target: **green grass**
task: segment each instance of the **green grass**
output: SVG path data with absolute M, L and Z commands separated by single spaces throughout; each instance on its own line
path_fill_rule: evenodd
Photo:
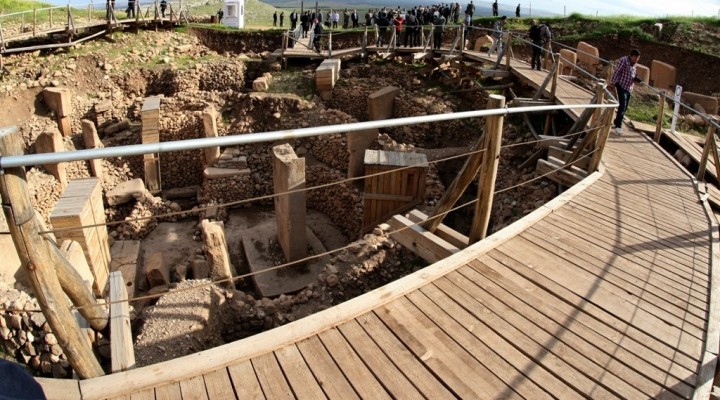
M 23 0 L 0 0 L 0 14 L 4 14 L 30 10 L 34 8 L 39 8 L 50 7 L 51 4 L 37 1 Z

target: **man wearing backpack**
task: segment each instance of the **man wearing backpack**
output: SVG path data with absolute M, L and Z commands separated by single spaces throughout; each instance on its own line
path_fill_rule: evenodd
M 489 58 L 496 49 L 499 56 L 502 51 L 502 40 L 504 29 L 504 25 L 507 18 L 506 16 L 502 16 L 501 18 L 497 20 L 495 24 L 494 31 L 492 34 L 493 43 L 489 50 L 487 54 Z
M 471 16 L 471 20 L 473 16 L 475 11 L 475 7 L 472 0 L 471 0 L 469 4 L 467 5 L 466 12 L 467 13 Z
M 541 55 L 544 41 L 541 36 L 541 28 L 534 19 L 532 25 L 529 30 L 529 37 L 533 44 L 532 50 L 531 65 L 531 69 L 541 70 Z

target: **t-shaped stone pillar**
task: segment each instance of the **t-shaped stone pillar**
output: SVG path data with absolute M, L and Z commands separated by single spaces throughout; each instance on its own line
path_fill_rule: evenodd
M 303 191 L 294 193 L 275 196 L 275 209 L 277 228 L 277 238 L 287 262 L 297 261 L 307 256 L 306 219 L 306 193 Z M 273 147 L 274 163 L 273 174 L 275 194 L 287 192 L 305 188 L 305 159 L 297 157 L 290 144 L 284 144 Z

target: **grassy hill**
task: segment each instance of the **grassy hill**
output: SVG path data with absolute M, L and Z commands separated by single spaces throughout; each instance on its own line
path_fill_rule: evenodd
M 41 8 L 50 6 L 50 4 L 38 1 L 22 0 L 0 0 L 0 14 L 5 14 L 15 12 L 30 10 L 34 8 Z

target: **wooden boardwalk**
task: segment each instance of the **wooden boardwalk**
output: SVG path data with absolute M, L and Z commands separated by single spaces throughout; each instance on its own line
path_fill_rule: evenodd
M 690 177 L 677 162 L 639 132 L 628 131 L 621 137 L 611 136 L 605 151 L 605 167 L 525 218 L 465 250 L 377 290 L 301 320 L 243 340 L 167 362 L 83 381 L 40 380 L 50 397 L 94 399 L 373 398 L 594 398 L 692 398 L 697 387 L 712 380 L 718 344 L 717 319 L 709 320 L 716 306 L 717 274 L 711 274 L 717 259 L 717 224 Z M 589 103 L 589 93 L 579 94 L 576 86 L 561 80 L 557 93 L 559 102 Z M 520 64 L 513 66 L 514 72 L 537 84 L 541 72 L 523 71 Z

